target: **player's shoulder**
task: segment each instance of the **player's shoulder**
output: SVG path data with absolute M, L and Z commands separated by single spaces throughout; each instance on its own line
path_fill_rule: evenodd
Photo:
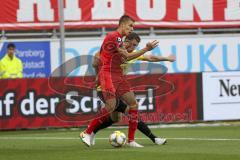
M 108 41 L 112 41 L 117 43 L 122 44 L 122 40 L 123 42 L 122 37 L 117 31 L 112 31 L 114 32 L 109 32 L 105 38 L 105 42 Z
M 120 34 L 116 31 L 111 31 L 113 32 L 109 32 L 108 35 L 109 36 L 118 36 Z
M 107 35 L 108 38 L 119 38 L 117 37 L 121 38 L 121 35 L 116 31 L 112 31 L 114 32 L 109 32 Z

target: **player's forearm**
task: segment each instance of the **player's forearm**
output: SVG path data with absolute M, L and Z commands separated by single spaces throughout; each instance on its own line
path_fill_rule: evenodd
M 154 56 L 150 59 L 154 62 L 163 61 L 168 61 L 168 58 L 167 57 L 159 56 Z
M 138 57 L 141 56 L 147 52 L 149 51 L 145 48 L 144 48 L 140 50 L 132 53 L 130 54 L 128 54 L 127 59 L 129 61 Z
M 152 62 L 166 61 L 170 61 L 168 58 L 168 57 L 159 56 L 151 55 L 147 58 L 147 61 Z

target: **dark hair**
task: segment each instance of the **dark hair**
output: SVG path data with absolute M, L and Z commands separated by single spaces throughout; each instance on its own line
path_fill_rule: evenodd
M 136 22 L 135 21 L 132 17 L 131 17 L 127 15 L 123 15 L 120 19 L 119 22 L 119 26 L 122 24 L 127 22 L 128 21 Z
M 135 32 L 131 32 L 130 34 L 126 36 L 125 40 L 130 40 L 130 41 L 134 39 L 139 43 L 141 40 L 140 36 L 136 33 Z
M 12 48 L 14 48 L 15 50 L 16 47 L 14 43 L 10 43 L 7 45 L 7 49 Z

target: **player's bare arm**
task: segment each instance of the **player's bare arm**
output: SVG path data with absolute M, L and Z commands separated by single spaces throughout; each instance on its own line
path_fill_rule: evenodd
M 143 57 L 142 61 L 154 62 L 165 61 L 174 62 L 176 60 L 176 56 L 172 54 L 170 54 L 170 55 L 166 57 L 162 56 L 150 55 L 144 55 L 144 59 Z
M 148 42 L 144 48 L 138 51 L 134 52 L 130 54 L 128 54 L 127 59 L 128 61 L 136 58 L 144 54 L 149 51 L 150 51 L 156 47 L 158 46 L 159 42 L 160 41 L 155 40 L 151 42 Z

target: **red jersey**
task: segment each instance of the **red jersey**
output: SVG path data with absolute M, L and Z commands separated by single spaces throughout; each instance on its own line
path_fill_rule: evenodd
M 118 53 L 117 48 L 121 47 L 123 43 L 122 39 L 122 35 L 119 32 L 115 31 L 107 34 L 107 35 L 105 38 L 101 47 L 100 54 L 100 58 L 102 63 L 101 70 L 104 71 L 112 72 L 117 73 L 122 73 L 122 70 L 120 66 L 123 62 L 122 61 L 121 55 Z

